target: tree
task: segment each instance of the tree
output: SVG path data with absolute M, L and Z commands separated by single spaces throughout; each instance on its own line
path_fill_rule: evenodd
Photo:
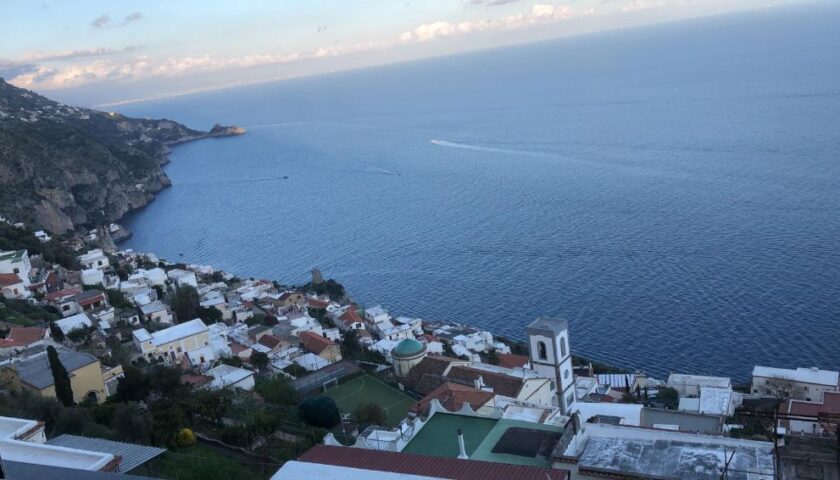
M 151 414 L 146 409 L 136 402 L 125 402 L 116 405 L 111 423 L 114 428 L 122 440 L 134 443 L 146 444 L 150 443 L 153 429 L 153 422 Z
M 57 399 L 65 406 L 70 406 L 74 405 L 74 396 L 68 372 L 61 362 L 57 350 L 52 346 L 47 347 L 48 359 L 54 382 L 56 395 Z
M 679 404 L 679 394 L 677 390 L 671 387 L 660 387 L 658 391 L 657 400 L 663 404 L 664 404 L 665 408 L 674 410 L 678 408 Z
M 259 369 L 263 369 L 267 366 L 269 362 L 269 358 L 267 354 L 263 352 L 254 351 L 250 358 L 250 364 Z
M 238 368 L 242 366 L 242 359 L 238 356 L 235 355 L 231 356 L 224 356 L 219 359 L 222 364 L 233 366 Z
M 500 359 L 498 353 L 495 349 L 492 349 L 488 351 L 486 355 L 487 359 L 486 358 L 488 364 L 494 365 L 498 365 L 500 361 Z
M 123 293 L 119 290 L 113 289 L 107 289 L 106 292 L 110 305 L 116 308 L 125 309 L 130 309 L 135 308 L 133 304 L 127 300 Z
M 779 377 L 768 378 L 765 384 L 766 392 L 769 395 L 775 398 L 781 402 L 789 399 L 804 398 L 804 389 L 791 380 Z M 763 394 L 765 392 L 758 392 Z
M 205 307 L 199 306 L 196 311 L 196 316 L 202 320 L 206 324 L 212 324 L 224 321 L 223 320 L 223 315 L 221 311 L 213 307 Z
M 299 412 L 306 423 L 310 425 L 325 428 L 332 428 L 340 423 L 340 412 L 335 402 L 332 398 L 321 395 L 322 396 L 311 397 L 304 400 L 299 407 Z
M 177 289 L 172 300 L 172 306 L 179 323 L 187 321 L 196 318 L 200 304 L 200 298 L 196 289 L 190 285 L 183 285 Z
M 118 379 L 117 390 L 114 399 L 119 402 L 138 401 L 144 400 L 150 392 L 150 382 L 148 377 L 141 371 L 135 367 L 129 365 L 124 368 L 124 376 Z
M 272 403 L 288 405 L 294 405 L 297 400 L 297 395 L 295 390 L 288 379 L 282 375 L 277 375 L 272 378 L 264 380 L 258 380 L 254 390 L 268 402 Z
M 370 402 L 361 404 L 357 407 L 354 413 L 354 417 L 357 422 L 362 423 L 378 425 L 383 425 L 386 421 L 386 413 L 382 407 L 375 403 Z
M 59 342 L 63 342 L 65 338 L 63 331 L 58 326 L 55 322 L 51 321 L 49 324 L 50 333 L 53 339 Z

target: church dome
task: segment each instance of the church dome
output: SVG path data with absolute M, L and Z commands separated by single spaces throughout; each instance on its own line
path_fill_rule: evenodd
M 391 351 L 392 356 L 399 357 L 411 357 L 422 353 L 426 348 L 424 344 L 414 339 L 402 339 Z

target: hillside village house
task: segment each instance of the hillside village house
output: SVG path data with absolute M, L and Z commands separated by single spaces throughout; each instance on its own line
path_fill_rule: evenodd
M 827 418 L 831 416 L 840 416 L 840 392 L 824 392 L 822 398 L 817 401 L 793 400 L 794 399 L 783 401 L 779 408 L 780 413 L 796 416 L 809 417 L 815 417 L 824 416 Z M 811 421 L 801 418 L 797 420 L 786 419 L 782 421 L 782 425 L 792 433 L 802 433 L 818 435 L 823 435 L 831 433 L 828 429 L 830 424 L 817 421 Z
M 11 251 L 0 251 L 0 273 L 10 274 L 11 273 L 19 275 L 22 280 L 28 285 L 30 272 L 32 268 L 27 250 L 23 250 Z
M 331 340 L 311 331 L 307 331 L 299 334 L 299 338 L 303 347 L 308 351 L 322 358 L 330 363 L 339 362 L 342 358 L 340 346 Z
M 49 329 L 41 327 L 12 327 L 5 339 L 0 339 L 0 355 L 6 355 L 32 347 L 45 344 L 50 338 L 50 334 Z
M 170 362 L 179 363 L 179 357 L 187 354 L 191 363 L 200 364 L 214 360 L 215 356 L 210 346 L 209 328 L 199 319 L 194 319 L 150 334 L 144 327 L 133 332 L 134 343 L 143 356 L 149 360 L 154 359 Z
M 2 291 L 2 296 L 7 299 L 28 299 L 31 294 L 30 290 L 27 288 L 27 284 L 18 274 L 12 273 L 0 273 L 0 291 Z
M 198 286 L 197 279 L 195 273 L 191 271 L 180 269 L 174 269 L 167 272 L 168 278 L 174 282 L 177 287 L 180 287 L 188 285 L 197 288 Z
M 88 286 L 102 285 L 106 284 L 104 272 L 100 269 L 92 268 L 94 269 L 86 269 L 81 271 L 81 280 L 83 285 Z
M 53 322 L 62 332 L 65 336 L 74 330 L 89 328 L 93 327 L 93 322 L 87 314 L 83 313 L 79 313 Z
M 63 347 L 57 347 L 57 351 L 61 362 L 66 369 L 70 377 L 74 399 L 77 403 L 87 400 L 92 400 L 100 403 L 104 401 L 107 396 L 107 391 L 104 383 L 102 365 L 97 358 L 87 353 L 74 351 Z M 0 370 L 0 381 L 4 387 L 17 392 L 28 390 L 45 397 L 56 398 L 54 381 L 47 355 L 46 348 L 43 351 L 11 363 Z
M 108 258 L 101 249 L 95 249 L 77 257 L 84 269 L 107 269 L 110 265 Z
M 840 372 L 821 370 L 815 367 L 809 368 L 785 369 L 760 366 L 756 366 L 753 371 L 752 380 L 752 394 L 775 396 L 788 396 L 794 399 L 809 401 L 820 401 L 824 392 L 835 392 L 840 391 Z
M 171 325 L 173 321 L 173 317 L 167 305 L 158 300 L 156 301 L 142 305 L 139 307 L 146 321 L 166 325 Z

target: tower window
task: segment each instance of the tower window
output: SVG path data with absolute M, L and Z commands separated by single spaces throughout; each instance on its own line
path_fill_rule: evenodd
M 544 342 L 540 341 L 538 343 L 537 341 L 538 358 L 541 360 L 547 360 L 547 355 L 546 346 Z
M 560 343 L 561 357 L 563 357 L 563 358 L 567 355 L 566 346 L 566 342 L 564 337 L 560 337 Z

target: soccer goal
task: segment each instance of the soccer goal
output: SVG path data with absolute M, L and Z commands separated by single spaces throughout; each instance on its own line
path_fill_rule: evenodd
M 325 394 L 330 387 L 331 386 L 336 386 L 336 388 L 339 384 L 338 378 L 333 378 L 328 380 L 327 380 L 322 383 L 322 390 Z

